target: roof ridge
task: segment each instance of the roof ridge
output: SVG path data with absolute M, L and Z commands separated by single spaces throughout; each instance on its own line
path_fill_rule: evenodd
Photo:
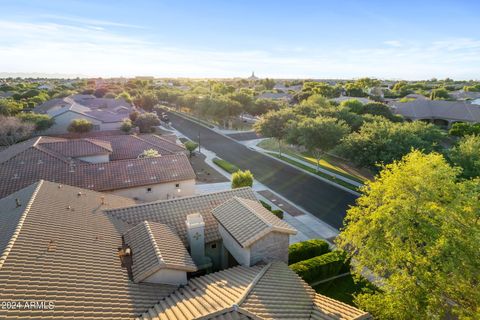
M 246 199 L 236 196 L 232 197 L 235 199 L 236 199 L 245 207 L 264 223 L 270 228 L 274 229 L 275 226 L 270 222 L 266 220 L 263 216 L 259 215 L 255 210 L 243 202 L 245 200 L 255 202 L 252 200 Z M 267 210 L 267 209 L 262 206 L 263 209 Z
M 164 265 L 165 263 L 165 261 L 162 256 L 159 248 L 150 226 L 149 222 L 146 219 L 143 223 L 145 226 L 150 240 L 156 254 L 158 262 L 160 265 Z
M 9 254 L 16 240 L 17 239 L 22 228 L 27 215 L 39 191 L 43 184 L 44 180 L 39 180 L 38 184 L 35 188 L 35 189 L 32 193 L 30 199 L 25 207 L 25 209 L 22 214 L 21 218 L 19 220 L 11 239 L 4 250 L 1 254 L 0 259 L 0 269 L 1 269 Z
M 171 152 L 165 148 L 162 147 L 154 143 L 149 141 L 142 138 L 138 135 L 133 135 L 136 139 L 140 140 L 150 145 L 168 152 Z M 180 146 L 175 143 L 173 143 L 165 139 L 161 138 L 162 141 L 167 142 L 176 146 Z M 159 138 L 161 137 L 155 134 L 150 134 L 155 137 Z
M 271 267 L 272 263 L 268 263 L 268 264 L 264 266 L 247 287 L 242 295 L 238 300 L 236 303 L 239 307 L 242 304 L 254 288 L 258 282 L 262 279 L 265 274 L 269 269 Z
M 126 207 L 105 210 L 106 214 L 110 213 L 107 211 L 112 211 L 120 209 L 135 208 L 143 207 L 162 203 L 183 201 L 188 199 L 195 198 L 202 198 L 207 197 L 213 195 L 232 192 L 238 190 L 246 190 L 250 189 L 253 193 L 253 190 L 249 187 L 241 187 L 243 188 L 238 188 L 234 189 L 218 191 L 207 193 L 182 197 L 178 198 L 163 200 L 159 200 L 143 203 L 136 204 Z M 120 161 L 124 161 L 122 160 L 117 160 Z
M 40 151 L 58 159 L 66 163 L 69 163 L 68 157 L 65 156 L 48 148 L 41 145 L 41 144 L 33 147 Z

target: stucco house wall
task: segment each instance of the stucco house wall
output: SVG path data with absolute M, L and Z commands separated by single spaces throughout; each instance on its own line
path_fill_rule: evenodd
M 194 195 L 195 191 L 195 182 L 194 178 L 189 180 L 177 181 L 159 184 L 155 184 L 144 186 L 128 188 L 114 190 L 107 192 L 117 195 L 134 199 L 139 201 L 146 202 L 154 201 L 159 200 L 165 200 L 179 197 L 188 196 Z
M 237 261 L 240 264 L 244 266 L 251 266 L 250 249 L 241 247 L 239 243 L 227 232 L 223 226 L 219 225 L 219 232 L 221 236 L 223 241 L 223 245 Z
M 250 265 L 253 265 L 261 261 L 267 262 L 276 261 L 282 261 L 288 264 L 288 258 L 289 236 L 288 234 L 281 233 L 275 232 L 271 232 L 262 238 L 251 245 L 250 250 Z

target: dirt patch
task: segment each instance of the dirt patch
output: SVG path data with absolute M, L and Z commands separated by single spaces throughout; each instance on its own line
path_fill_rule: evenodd
M 202 154 L 196 153 L 190 158 L 190 162 L 197 176 L 197 182 L 204 183 L 211 183 L 228 182 L 229 180 L 211 167 L 205 162 L 205 156 Z

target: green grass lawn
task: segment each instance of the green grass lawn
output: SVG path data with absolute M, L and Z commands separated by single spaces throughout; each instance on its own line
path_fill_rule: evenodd
M 362 277 L 356 277 L 350 274 L 350 275 L 343 277 L 335 279 L 329 282 L 323 283 L 314 287 L 317 293 L 319 293 L 329 297 L 357 307 L 353 302 L 355 293 L 356 295 L 364 291 L 371 292 L 376 290 L 376 287 L 366 279 Z
M 323 155 L 319 162 L 319 166 L 322 168 L 343 176 L 352 180 L 362 183 L 373 178 L 373 175 L 365 170 L 356 168 L 354 166 L 329 155 Z M 307 153 L 301 153 L 285 143 L 282 143 L 282 152 L 291 156 L 315 165 L 317 165 L 317 160 L 312 156 Z M 260 147 L 267 150 L 278 152 L 278 140 L 271 138 L 262 141 L 257 145 Z
M 342 180 L 336 178 L 330 175 L 326 174 L 322 172 L 318 172 L 314 169 L 301 163 L 277 154 L 278 153 L 274 153 L 268 152 L 271 156 L 275 157 L 291 164 L 295 166 L 310 172 L 328 180 L 334 182 L 339 185 L 343 186 L 353 191 L 359 192 L 358 188 Z

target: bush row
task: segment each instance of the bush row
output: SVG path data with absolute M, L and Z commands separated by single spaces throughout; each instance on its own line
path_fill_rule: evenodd
M 314 239 L 296 243 L 289 246 L 289 264 L 293 264 L 302 261 L 330 252 L 329 244 L 325 241 L 320 239 Z
M 270 211 L 276 216 L 281 219 L 283 219 L 284 215 L 283 216 L 283 211 L 279 209 L 272 209 L 271 205 L 261 200 L 259 200 L 264 208 L 265 208 Z
M 234 165 L 222 159 L 216 158 L 214 158 L 213 161 L 214 163 L 226 171 L 232 174 L 238 171 L 239 169 Z
M 319 256 L 290 265 L 290 268 L 300 276 L 305 281 L 310 284 L 338 275 L 341 271 L 349 269 L 349 262 L 347 261 L 345 252 L 341 251 L 333 251 L 320 256 Z

